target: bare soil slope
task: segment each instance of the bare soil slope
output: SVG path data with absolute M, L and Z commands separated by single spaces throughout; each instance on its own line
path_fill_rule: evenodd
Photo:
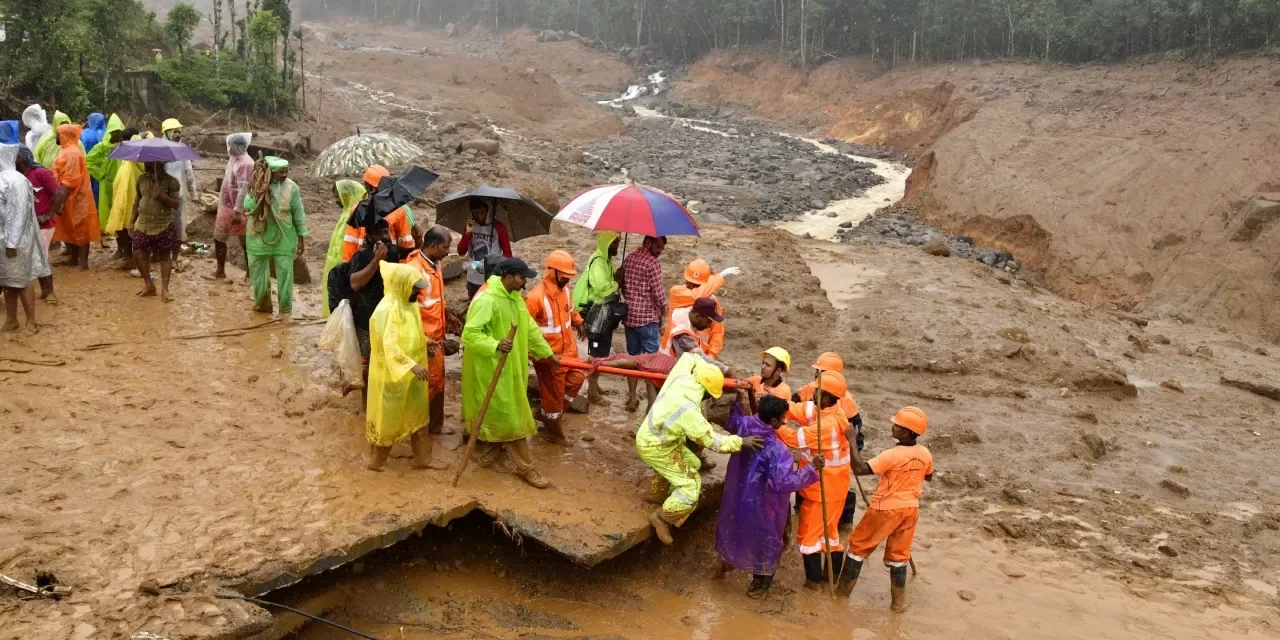
M 1280 180 L 1280 122 L 1274 116 L 1280 63 L 1268 57 L 1224 61 L 1211 64 L 1170 63 L 1048 68 L 1019 63 L 974 63 L 901 70 L 877 75 L 867 64 L 834 60 L 805 76 L 765 56 L 733 56 L 721 53 L 697 63 L 677 91 L 678 97 L 742 107 L 851 141 L 897 147 L 919 158 L 919 173 L 908 188 L 927 220 L 985 243 L 1009 249 L 1056 293 L 1090 303 L 1109 302 L 1166 316 L 1184 316 L 1259 334 L 1274 342 L 1280 335 L 1280 227 L 1271 213 L 1249 215 L 1240 205 L 1258 194 L 1275 191 Z

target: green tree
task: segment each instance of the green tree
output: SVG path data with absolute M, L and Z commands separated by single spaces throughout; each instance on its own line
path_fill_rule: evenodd
M 0 0 L 0 15 L 4 21 L 5 38 L 0 44 L 0 86 L 8 85 L 11 95 L 27 97 L 72 113 L 84 113 L 89 105 L 88 94 L 78 70 L 79 59 L 87 40 L 84 8 L 80 0 L 43 0 L 39 3 L 28 0 Z
M 168 14 L 164 29 L 167 37 L 172 45 L 177 48 L 180 55 L 184 54 L 193 34 L 201 19 L 200 14 L 193 5 L 185 3 L 178 3 L 171 8 Z

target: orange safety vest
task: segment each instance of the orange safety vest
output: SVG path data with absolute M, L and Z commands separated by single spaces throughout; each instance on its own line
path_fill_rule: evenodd
M 849 426 L 848 418 L 838 404 L 822 411 L 822 453 L 826 461 L 826 468 L 850 467 L 850 444 L 844 432 Z M 800 425 L 800 429 L 779 429 L 778 434 L 781 440 L 790 447 L 801 449 L 811 457 L 818 454 L 818 426 L 815 414 L 815 405 L 811 400 L 798 403 L 792 403 L 786 418 Z
M 563 357 L 576 358 L 579 352 L 573 329 L 585 321 L 573 307 L 571 297 L 567 291 L 556 286 L 553 273 L 547 272 L 537 286 L 533 288 L 525 298 L 526 307 L 540 328 L 543 337 L 550 346 L 553 352 Z
M 724 315 L 718 298 L 713 294 L 725 285 L 725 279 L 717 274 L 712 274 L 706 283 L 695 289 L 690 289 L 683 284 L 671 288 L 669 294 L 669 314 L 660 344 L 660 350 L 664 353 L 669 353 L 673 327 L 672 316 L 677 310 L 692 307 L 697 298 L 710 297 L 716 300 L 718 313 Z M 697 338 L 705 354 L 716 359 L 723 348 L 724 340 L 724 323 L 713 322 L 707 330 L 692 332 Z
M 390 237 L 398 246 L 412 250 L 415 245 L 410 225 L 406 214 L 403 208 L 399 208 L 385 218 L 388 224 Z M 362 246 L 367 232 L 365 228 L 347 225 L 342 250 L 342 258 L 343 262 L 350 261 Z
M 419 251 L 415 251 L 406 259 L 405 263 L 418 269 L 424 280 L 428 283 L 428 287 L 420 291 L 418 301 L 425 337 L 440 343 L 445 339 L 446 329 L 446 311 L 447 307 L 444 296 L 445 287 L 441 268 L 431 266 L 429 260 Z

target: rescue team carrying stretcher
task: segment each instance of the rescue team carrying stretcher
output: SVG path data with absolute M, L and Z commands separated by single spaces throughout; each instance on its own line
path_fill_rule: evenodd
M 540 275 L 511 253 L 505 230 L 484 201 L 471 202 L 472 222 L 458 244 L 458 254 L 476 258 L 474 248 L 482 244 L 485 253 L 467 265 L 477 273 L 464 320 L 448 312 L 440 262 L 451 253 L 452 235 L 448 228 L 414 226 L 406 216 L 394 215 L 358 232 L 343 227 L 358 201 L 373 192 L 386 171 L 374 166 L 361 184 L 343 180 L 334 189 L 344 212 L 333 235 L 344 239 L 325 266 L 328 312 L 349 301 L 366 367 L 366 409 L 371 471 L 383 470 L 393 444 L 409 438 L 415 468 L 433 468 L 431 433 L 443 433 L 445 331 L 462 335 L 462 418 L 476 439 L 476 463 L 488 468 L 506 452 L 520 478 L 540 490 L 551 484 L 537 469 L 529 439 L 542 428 L 548 442 L 563 442 L 562 413 L 604 403 L 594 379 L 600 366 L 666 375 L 660 388 L 649 382 L 649 404 L 635 432 L 636 454 L 656 472 L 644 498 L 658 507 L 649 518 L 657 537 L 666 544 L 700 504 L 703 471 L 712 466 L 702 451 L 730 454 L 716 535 L 723 573 L 732 567 L 753 575 L 747 595 L 763 597 L 781 561 L 794 492 L 797 518 L 796 539 L 809 589 L 821 589 L 824 582 L 838 582 L 838 593 L 850 594 L 867 558 L 883 541 L 894 610 L 904 610 L 906 577 L 923 485 L 933 474 L 932 455 L 916 440 L 927 432 L 927 416 L 917 407 L 905 407 L 892 418 L 895 446 L 864 462 L 862 418 L 847 385 L 841 356 L 825 352 L 814 364 L 814 381 L 794 390 L 785 381 L 793 366 L 788 351 L 776 346 L 761 353 L 760 374 L 734 382 L 737 396 L 721 429 L 708 420 L 708 403 L 722 397 L 730 367 L 717 359 L 724 345 L 724 308 L 715 294 L 738 268 L 713 273 L 706 260 L 693 260 L 684 271 L 684 283 L 664 292 L 660 259 L 667 240 L 650 236 L 614 270 L 619 234 L 603 231 L 583 274 L 570 253 L 559 249 L 547 255 Z M 851 488 L 854 475 L 880 476 L 868 509 L 844 543 L 838 529 L 853 522 L 855 500 Z M 530 361 L 538 382 L 539 410 L 534 414 L 527 395 L 529 368 Z M 609 355 L 618 323 L 625 326 L 627 354 Z M 565 367 L 579 359 L 578 340 L 585 341 L 594 370 Z M 638 411 L 637 386 L 631 378 L 627 410 Z M 541 275 L 540 281 L 524 296 L 528 281 Z

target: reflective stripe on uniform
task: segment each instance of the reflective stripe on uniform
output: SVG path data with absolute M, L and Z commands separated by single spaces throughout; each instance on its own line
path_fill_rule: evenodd
M 645 423 L 653 435 L 658 438 L 661 443 L 666 443 L 665 432 L 668 424 L 675 421 L 685 413 L 695 403 L 687 403 L 679 408 L 670 416 L 662 422 L 660 427 L 653 422 L 653 413 L 652 408 L 645 418 Z M 664 385 L 663 389 L 654 400 L 653 406 L 659 406 L 668 390 L 684 380 L 692 377 L 691 374 L 682 374 L 668 379 L 667 383 L 670 387 Z
M 403 236 L 398 238 L 398 242 L 402 244 L 405 243 L 414 244 L 414 239 L 411 234 L 408 236 Z
M 344 235 L 344 242 L 354 243 L 360 246 L 363 242 L 363 238 L 350 235 Z
M 694 507 L 697 502 L 697 496 L 695 495 L 691 496 L 679 487 L 673 489 L 671 496 L 675 498 L 681 503 L 690 507 Z
M 814 545 L 798 545 L 799 552 L 802 554 L 807 555 L 824 551 L 824 546 L 821 539 Z M 834 549 L 841 547 L 841 543 L 839 539 L 835 539 L 827 538 L 827 547 Z
M 716 452 L 720 452 L 720 444 L 722 439 L 722 435 L 717 432 L 714 436 L 712 444 L 711 449 Z
M 555 322 L 555 317 L 548 297 L 544 294 L 542 301 L 543 309 L 546 316 L 546 324 L 540 325 L 540 329 L 543 334 L 555 334 L 561 331 L 560 327 Z

